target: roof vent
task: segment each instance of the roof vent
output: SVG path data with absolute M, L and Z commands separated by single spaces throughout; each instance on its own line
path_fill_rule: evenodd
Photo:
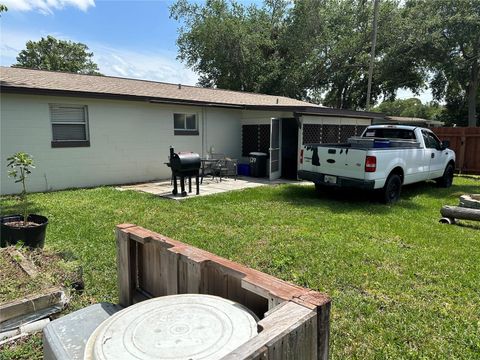
M 181 90 L 181 86 L 182 86 L 179 82 L 178 87 L 178 89 Z

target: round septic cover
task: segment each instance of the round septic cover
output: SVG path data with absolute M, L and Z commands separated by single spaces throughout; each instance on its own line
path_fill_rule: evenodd
M 129 307 L 115 314 L 101 324 L 89 338 L 85 351 L 85 360 L 158 359 L 183 359 L 188 360 L 209 359 L 220 359 L 253 337 L 257 334 L 257 324 L 253 315 L 243 306 L 227 299 L 208 295 L 187 294 L 161 297 L 145 301 Z

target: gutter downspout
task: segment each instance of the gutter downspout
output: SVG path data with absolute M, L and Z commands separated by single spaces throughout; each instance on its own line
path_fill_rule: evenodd
M 205 158 L 206 154 L 207 135 L 206 130 L 207 132 L 207 119 L 206 121 L 207 115 L 207 111 L 205 106 L 203 106 L 202 109 L 202 142 L 201 146 L 202 152 L 202 158 Z

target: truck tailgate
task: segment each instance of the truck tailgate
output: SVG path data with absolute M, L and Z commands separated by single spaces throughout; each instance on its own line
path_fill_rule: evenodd
M 362 149 L 352 149 L 352 148 L 335 145 L 330 146 L 326 145 L 306 145 L 304 148 L 304 153 L 303 164 L 300 166 L 302 170 L 315 172 L 332 175 L 352 178 L 357 179 L 365 179 L 365 173 L 364 168 L 367 151 Z

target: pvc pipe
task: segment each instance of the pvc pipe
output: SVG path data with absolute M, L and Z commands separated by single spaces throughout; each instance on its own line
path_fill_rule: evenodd
M 7 331 L 0 333 L 0 345 L 2 345 L 22 337 L 26 336 L 31 333 L 41 331 L 50 321 L 49 317 L 44 319 L 40 320 L 27 324 L 23 325 L 18 328 L 14 330 Z

